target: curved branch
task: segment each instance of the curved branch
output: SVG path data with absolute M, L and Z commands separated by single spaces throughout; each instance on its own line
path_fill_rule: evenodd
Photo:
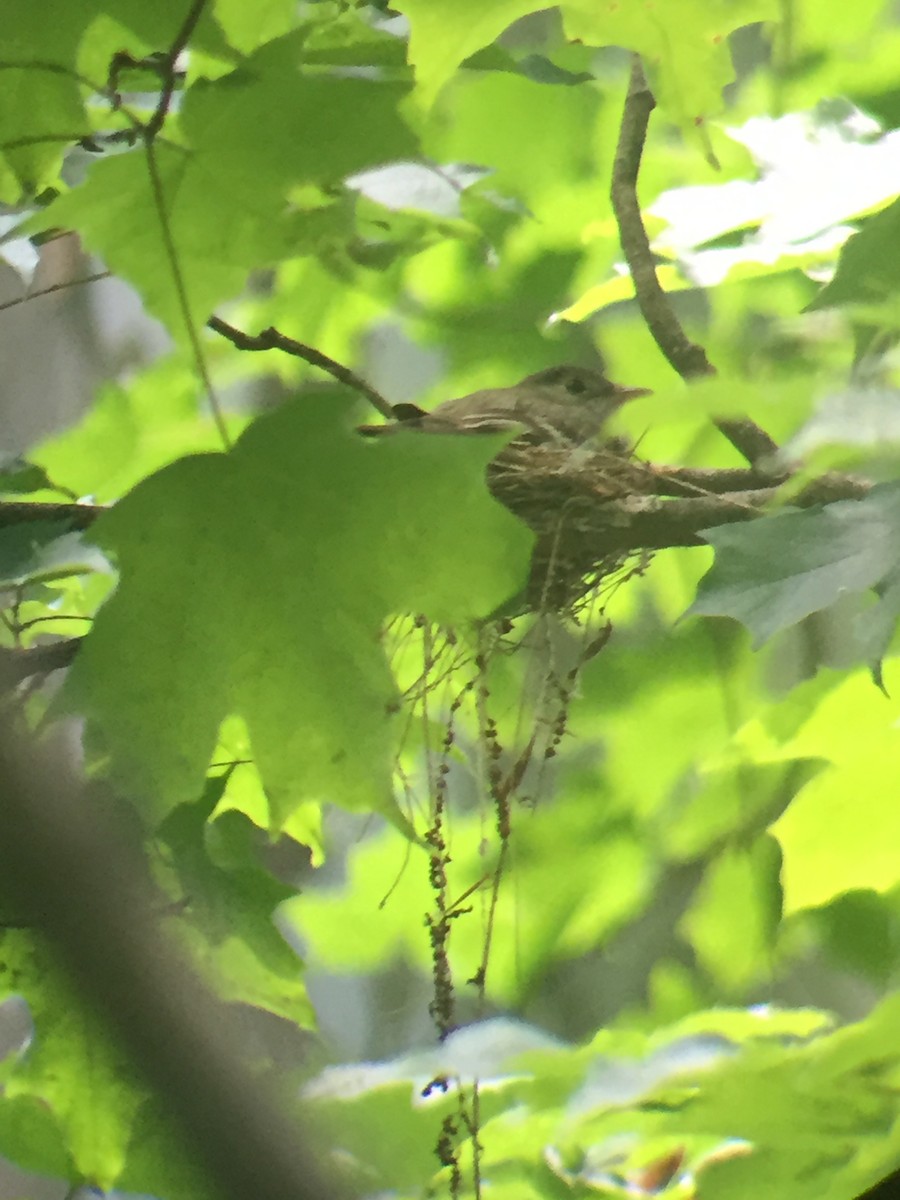
M 644 225 L 637 194 L 637 183 L 650 115 L 656 104 L 647 83 L 639 55 L 634 54 L 628 92 L 624 106 L 612 175 L 611 199 L 619 231 L 621 245 L 632 276 L 638 305 L 650 332 L 666 359 L 684 380 L 716 374 L 703 348 L 687 337 L 657 276 L 654 259 Z M 749 419 L 720 419 L 715 422 L 720 431 L 751 464 L 758 465 L 777 451 L 777 445 L 767 433 Z
M 703 348 L 688 339 L 658 279 L 637 196 L 637 183 L 650 115 L 655 106 L 655 100 L 647 84 L 639 55 L 633 55 L 629 87 L 623 112 L 614 161 L 611 190 L 611 199 L 619 230 L 621 245 L 633 279 L 637 301 L 643 317 L 660 350 L 679 375 L 685 379 L 715 374 L 715 369 L 709 361 Z

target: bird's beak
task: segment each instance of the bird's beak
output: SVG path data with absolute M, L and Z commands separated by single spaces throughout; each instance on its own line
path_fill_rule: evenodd
M 640 387 L 629 387 L 616 385 L 616 393 L 622 403 L 628 400 L 652 394 L 652 389 Z

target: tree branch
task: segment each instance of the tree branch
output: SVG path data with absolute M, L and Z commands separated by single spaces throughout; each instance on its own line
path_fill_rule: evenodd
M 240 1043 L 232 1014 L 189 965 L 157 915 L 166 911 L 167 901 L 151 887 L 147 866 L 130 841 L 119 836 L 107 812 L 77 781 L 59 742 L 51 748 L 19 734 L 9 713 L 3 713 L 0 728 L 0 881 L 11 906 L 46 936 L 85 1004 L 94 1011 L 171 1116 L 171 1131 L 190 1161 L 207 1170 L 214 1194 L 234 1200 L 285 1200 L 331 1200 L 338 1192 L 313 1151 L 315 1134 L 303 1128 L 295 1108 L 267 1087 L 236 1048 Z
M 541 537 L 564 537 L 572 563 L 598 561 L 609 554 L 705 544 L 698 531 L 720 525 L 754 519 L 776 498 L 787 474 L 774 480 L 751 469 L 716 471 L 665 467 L 637 461 L 601 448 L 591 453 L 543 446 L 506 449 L 488 468 L 488 482 L 493 495 Z M 872 485 L 858 478 L 835 473 L 814 481 L 790 499 L 793 506 L 802 507 L 865 497 Z
M 384 397 L 353 371 L 316 349 L 289 337 L 270 326 L 256 335 L 251 335 L 233 326 L 216 316 L 212 316 L 207 322 L 208 327 L 227 339 L 238 349 L 254 352 L 276 349 L 303 360 L 331 374 L 335 379 L 365 396 L 380 413 L 390 419 L 395 417 L 393 407 Z
M 657 277 L 654 259 L 644 225 L 637 194 L 637 183 L 650 115 L 655 106 L 655 100 L 647 84 L 639 55 L 633 55 L 629 87 L 623 111 L 613 168 L 611 199 L 618 226 L 622 249 L 630 270 L 640 311 L 657 345 L 672 367 L 686 380 L 716 374 L 703 347 L 690 341 Z M 748 419 L 718 419 L 715 425 L 750 464 L 758 465 L 777 451 L 777 445 L 765 431 Z
M 655 106 L 655 100 L 647 84 L 639 55 L 634 54 L 629 85 L 621 122 L 612 175 L 611 199 L 619 230 L 621 246 L 632 275 L 638 305 L 650 332 L 665 357 L 681 377 L 687 379 L 716 373 L 703 348 L 688 339 L 657 277 L 653 256 L 644 225 L 637 195 L 637 183 L 650 115 Z
M 602 448 L 592 452 L 543 445 L 506 449 L 488 468 L 488 485 L 495 496 L 541 537 L 558 538 L 561 530 L 573 559 L 589 564 L 608 555 L 705 544 L 698 531 L 758 517 L 790 476 L 769 477 L 751 469 L 703 469 L 660 466 L 631 459 Z M 72 638 L 23 648 L 0 648 L 0 676 L 15 687 L 27 678 L 70 666 L 83 639 Z M 96 505 L 0 501 L 0 528 L 49 519 L 64 520 L 73 528 L 87 529 L 106 509 Z M 798 508 L 865 497 L 872 485 L 854 476 L 831 473 L 809 483 L 791 502 Z
M 77 279 L 65 280 L 37 290 L 29 292 L 22 296 L 0 303 L 0 312 L 41 297 L 49 295 L 76 286 L 100 281 L 111 277 L 110 272 L 106 271 L 102 271 Z
M 57 502 L 46 503 L 2 500 L 0 504 L 0 528 L 7 528 L 18 525 L 50 520 L 66 521 L 72 529 L 81 530 L 88 528 L 107 509 L 103 506 L 78 503 Z
M 179 56 L 185 48 L 202 14 L 207 0 L 193 0 L 183 22 L 167 52 L 156 66 L 162 81 L 160 98 L 152 116 L 145 127 L 144 136 L 148 142 L 153 140 L 162 128 L 167 116 L 176 84 L 176 64 Z

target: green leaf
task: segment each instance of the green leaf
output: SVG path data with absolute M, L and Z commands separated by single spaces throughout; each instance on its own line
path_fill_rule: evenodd
M 149 310 L 177 336 L 185 337 L 185 320 L 170 245 L 174 248 L 180 280 L 194 325 L 201 326 L 217 303 L 238 293 L 250 271 L 310 249 L 303 244 L 304 215 L 290 210 L 290 192 L 298 184 L 334 185 L 353 172 L 387 160 L 416 154 L 416 141 L 396 110 L 408 87 L 381 80 L 302 74 L 303 30 L 265 45 L 234 72 L 212 82 L 202 79 L 186 91 L 178 120 L 187 145 L 160 142 L 154 149 L 152 163 L 141 149 L 96 162 L 82 185 L 57 199 L 31 224 L 34 229 L 56 225 L 75 229 L 112 270 L 135 285 Z M 308 217 L 314 232 L 320 228 L 316 211 Z
M 244 54 L 249 54 L 261 44 L 290 31 L 294 26 L 296 19 L 296 7 L 292 0 L 261 0 L 249 7 L 241 0 L 216 0 L 211 11 L 231 46 Z M 183 20 L 183 13 L 180 6 L 175 6 L 179 21 Z M 138 2 L 134 7 L 145 12 L 147 7 Z
M 844 892 L 865 888 L 884 892 L 894 887 L 900 873 L 893 849 L 896 815 L 894 782 L 900 769 L 900 758 L 893 706 L 874 688 L 865 670 L 834 680 L 824 673 L 822 678 L 802 686 L 765 714 L 765 724 L 783 744 L 783 754 L 829 759 L 833 766 L 812 778 L 770 829 L 782 847 L 785 913 L 826 904 Z
M 704 1135 L 746 1141 L 746 1153 L 712 1162 L 702 1176 L 702 1195 L 743 1200 L 776 1191 L 791 1200 L 855 1196 L 892 1168 L 897 1154 L 895 1071 L 900 1053 L 898 1041 L 898 997 L 894 994 L 864 1020 L 808 1042 L 782 1046 L 760 1044 L 735 1057 L 723 1059 L 714 1070 L 696 1076 L 684 1102 L 671 1112 L 665 1126 L 672 1136 Z
M 807 511 L 783 511 L 743 525 L 723 526 L 701 534 L 716 550 L 716 561 L 702 582 L 689 614 L 731 616 L 749 627 L 757 647 L 776 633 L 827 607 L 847 592 L 864 592 L 888 576 L 900 555 L 900 486 L 882 484 L 861 501 L 843 501 Z
M 69 143 L 91 130 L 81 100 L 81 88 L 75 74 L 77 46 L 92 15 L 87 6 L 76 4 L 56 4 L 50 20 L 46 11 L 7 0 L 0 7 L 0 23 L 3 29 L 3 44 L 0 53 L 0 153 L 5 169 L 0 175 L 3 200 L 16 204 L 22 192 L 32 195 L 57 182 L 57 174 Z
M 226 812 L 208 824 L 210 808 L 222 796 L 229 772 L 208 782 L 204 796 L 194 804 L 178 806 L 157 830 L 160 840 L 168 848 L 167 865 L 174 878 L 170 884 L 177 904 L 185 901 L 186 911 L 173 919 L 177 930 L 192 951 L 192 958 L 211 974 L 213 985 L 225 1001 L 251 1004 L 308 1028 L 315 1022 L 302 978 L 302 964 L 274 926 L 273 913 L 278 904 L 295 893 L 263 870 L 252 844 L 254 828 L 246 817 L 235 811 Z
M 709 139 L 702 126 L 722 110 L 722 89 L 735 78 L 726 37 L 737 28 L 760 21 L 779 20 L 778 6 L 770 0 L 677 0 L 664 5 L 648 5 L 641 0 L 620 0 L 616 4 L 598 5 L 589 0 L 563 0 L 561 7 L 566 35 L 594 46 L 617 45 L 641 54 L 656 101 L 686 134 Z
M 811 311 L 843 305 L 877 305 L 894 298 L 900 286 L 900 272 L 894 252 L 900 232 L 900 200 L 897 200 L 866 223 L 863 229 L 848 240 L 842 250 L 834 278 L 822 289 L 806 310 Z
M 857 616 L 854 630 L 866 660 L 870 665 L 876 685 L 887 693 L 883 675 L 883 660 L 893 639 L 900 613 L 900 567 L 887 575 L 875 588 L 879 599 L 873 608 Z
M 808 912 L 808 919 L 816 930 L 831 958 L 841 969 L 859 974 L 882 986 L 889 984 L 892 971 L 900 950 L 900 922 L 896 904 L 891 905 L 890 896 L 883 896 L 870 889 L 861 888 L 835 897 L 827 906 Z
M 410 23 L 409 60 L 415 69 L 418 95 L 424 107 L 430 108 L 438 93 L 464 60 L 491 43 L 513 22 L 543 6 L 535 0 L 495 0 L 489 6 L 477 0 L 396 0 L 395 9 L 405 14 Z
M 352 809 L 397 814 L 389 783 L 393 749 L 387 707 L 396 693 L 378 637 L 388 614 L 411 609 L 452 625 L 485 616 L 521 585 L 530 537 L 526 530 L 487 494 L 482 470 L 502 439 L 430 438 L 398 435 L 371 445 L 351 432 L 348 407 L 331 394 L 288 405 L 250 428 L 230 455 L 193 456 L 144 481 L 95 526 L 97 539 L 117 556 L 123 582 L 99 614 L 69 677 L 68 702 L 90 717 L 126 794 L 149 798 L 158 813 L 197 795 L 223 719 L 234 712 L 246 720 L 258 768 L 270 798 L 272 827 L 278 827 L 304 798 L 330 799 Z
M 54 490 L 54 485 L 42 467 L 17 456 L 6 456 L 0 463 L 0 493 L 27 494 L 43 490 Z
M 109 571 L 109 564 L 96 548 L 86 543 L 83 534 L 68 532 L 68 522 L 47 520 L 27 523 L 0 529 L 0 587 L 20 587 L 28 583 L 54 580 L 76 575 Z
M 725 768 L 718 767 L 691 773 L 679 784 L 661 817 L 662 837 L 668 854 L 678 861 L 691 861 L 730 841 L 742 840 L 759 832 L 784 811 L 798 792 L 827 765 L 826 761 L 814 759 L 800 759 L 789 761 L 752 763 L 744 762 Z
M 773 948 L 781 914 L 780 850 L 774 839 L 766 836 L 747 848 L 736 847 L 726 852 L 709 868 L 697 895 L 680 926 L 694 948 L 699 963 L 727 993 L 741 990 L 771 974 Z
M 127 1194 L 140 1193 L 171 1200 L 221 1200 L 221 1189 L 213 1186 L 205 1166 L 177 1132 L 173 1137 L 173 1121 L 161 1097 L 155 1095 L 146 1099 L 137 1112 L 123 1170 L 117 1182 L 118 1192 Z
M 813 783 L 771 828 L 784 852 L 785 912 L 790 912 L 827 903 L 844 892 L 866 887 L 884 893 L 900 883 L 900 866 L 892 849 L 896 809 L 889 782 L 900 765 L 896 751 L 888 739 L 883 767 L 867 779 L 864 760 L 858 762 L 856 800 L 848 805 L 848 786 L 853 783 L 854 773 L 847 769 L 836 778 L 823 777 L 819 784 Z
M 100 388 L 89 411 L 79 423 L 44 442 L 33 454 L 50 476 L 80 496 L 90 496 L 100 503 L 115 501 L 147 475 L 175 459 L 188 454 L 219 448 L 221 443 L 207 412 L 205 399 L 199 395 L 195 369 L 186 351 L 165 356 L 130 379 L 125 387 L 113 382 Z
M 0 947 L 0 963 L 5 995 L 20 994 L 27 1000 L 35 1029 L 33 1043 L 13 1062 L 5 1064 L 4 1100 L 0 1105 L 0 1142 L 4 1153 L 33 1170 L 49 1173 L 62 1171 L 71 1182 L 86 1182 L 105 1190 L 113 1187 L 123 1166 L 134 1117 L 143 1096 L 134 1083 L 132 1070 L 94 1014 L 86 1009 L 58 970 L 51 948 L 30 931 L 6 929 Z

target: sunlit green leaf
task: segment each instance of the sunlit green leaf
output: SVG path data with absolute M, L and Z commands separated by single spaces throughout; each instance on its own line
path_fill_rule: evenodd
M 114 598 L 101 611 L 70 678 L 69 701 L 90 715 L 128 791 L 148 798 L 157 810 L 194 796 L 212 753 L 219 725 L 232 712 L 244 717 L 273 809 L 272 825 L 280 825 L 303 798 L 328 798 L 354 809 L 394 811 L 390 788 L 391 726 L 387 710 L 395 691 L 377 636 L 386 616 L 406 606 L 451 623 L 485 616 L 518 586 L 524 574 L 529 535 L 487 493 L 481 474 L 499 439 L 396 438 L 368 445 L 350 430 L 347 407 L 330 396 L 290 405 L 252 427 L 230 455 L 187 458 L 147 480 L 96 525 L 98 539 L 115 553 L 123 580 Z M 133 663 L 134 675 L 109 671 L 111 661 Z

